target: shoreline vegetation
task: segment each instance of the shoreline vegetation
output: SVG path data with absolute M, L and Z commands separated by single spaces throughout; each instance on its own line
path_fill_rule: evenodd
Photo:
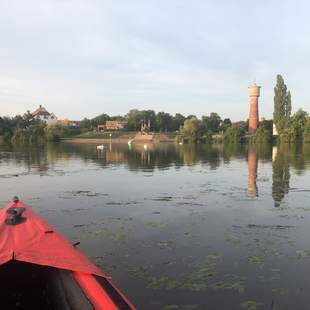
M 299 109 L 292 115 L 291 93 L 287 89 L 282 76 L 278 75 L 276 81 L 276 85 L 274 89 L 274 107 L 273 120 L 261 120 L 255 134 L 248 134 L 248 120 L 234 123 L 228 118 L 222 119 L 217 113 L 213 112 L 206 116 L 199 118 L 192 114 L 186 117 L 179 113 L 173 115 L 163 112 L 156 113 L 152 110 L 131 110 L 124 116 L 110 116 L 106 114 L 102 114 L 92 119 L 84 119 L 80 122 L 80 126 L 72 128 L 61 122 L 48 126 L 45 122 L 35 119 L 29 111 L 22 116 L 18 115 L 14 117 L 0 117 L 0 143 L 23 144 L 43 144 L 47 142 L 57 142 L 61 141 L 79 143 L 125 143 L 134 138 L 136 134 L 140 132 L 141 124 L 150 123 L 147 133 L 152 133 L 154 138 L 152 142 L 156 143 L 165 142 L 204 144 L 217 143 L 231 144 L 249 143 L 253 144 L 268 143 L 292 143 L 299 142 L 310 143 L 310 117 L 306 111 Z M 98 126 L 112 120 L 122 122 L 125 128 L 111 131 L 98 131 Z M 272 135 L 276 129 L 277 135 Z

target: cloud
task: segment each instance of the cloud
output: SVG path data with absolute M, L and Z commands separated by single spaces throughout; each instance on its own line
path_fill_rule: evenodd
M 21 113 L 41 103 L 61 117 L 77 118 L 90 117 L 100 113 L 123 114 L 130 108 L 152 108 L 173 113 L 180 111 L 185 114 L 194 113 L 201 115 L 215 110 L 225 117 L 231 117 L 236 120 L 247 118 L 247 87 L 254 79 L 262 85 L 261 116 L 271 117 L 273 108 L 273 87 L 277 73 L 282 73 L 293 95 L 293 104 L 296 97 L 296 106 L 310 110 L 307 95 L 307 68 L 309 64 L 310 41 L 307 34 L 310 24 L 307 14 L 309 6 L 307 1 L 263 1 L 257 2 L 220 0 L 216 1 L 165 1 L 161 0 L 103 1 L 60 0 L 56 1 L 14 1 L 0 1 L 2 16 L 0 23 L 0 105 L 3 114 Z

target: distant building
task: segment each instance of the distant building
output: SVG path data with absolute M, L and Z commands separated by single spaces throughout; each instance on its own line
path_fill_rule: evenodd
M 106 125 L 105 124 L 103 125 L 98 125 L 97 128 L 98 131 L 104 131 L 106 129 Z
M 41 104 L 32 114 L 33 118 L 39 120 L 46 122 L 48 125 L 52 124 L 57 123 L 58 120 L 55 114 L 53 113 L 48 112 Z
M 80 127 L 81 121 L 76 121 L 70 120 L 68 126 L 73 128 L 77 128 Z
M 234 128 L 241 128 L 245 126 L 245 122 L 243 121 L 236 121 L 238 122 L 233 122 L 231 126 Z
M 62 123 L 67 126 L 72 128 L 76 128 L 80 127 L 81 121 L 76 121 L 67 119 L 63 119 L 65 120 L 62 120 Z
M 97 128 L 98 131 L 107 130 L 119 130 L 123 129 L 125 125 L 128 122 L 124 121 L 105 121 L 107 122 L 103 125 L 98 125 Z

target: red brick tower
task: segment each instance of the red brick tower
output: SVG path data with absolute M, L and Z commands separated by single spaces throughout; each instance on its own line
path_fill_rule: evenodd
M 260 89 L 261 87 L 256 85 L 256 83 L 253 84 L 253 85 L 248 88 L 248 91 L 250 99 L 250 106 L 249 121 L 249 125 L 248 130 L 250 134 L 254 134 L 255 133 L 257 128 L 258 128 L 259 119 L 258 108 L 258 98 L 260 95 Z

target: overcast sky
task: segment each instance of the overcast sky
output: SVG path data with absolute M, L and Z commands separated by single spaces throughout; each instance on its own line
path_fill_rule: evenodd
M 301 107 L 310 112 L 309 76 L 310 62 L 310 1 L 266 0 L 255 1 L 243 0 L 97 0 L 36 0 L 0 0 L 0 115 L 13 115 L 34 109 L 41 104 L 61 118 L 80 119 L 84 117 L 92 117 L 104 112 L 112 115 L 123 114 L 133 108 L 188 114 L 204 115 L 214 111 L 233 120 L 245 119 L 248 115 L 248 105 L 247 88 L 254 80 L 262 86 L 260 102 L 260 116 L 271 117 L 273 110 L 273 89 L 277 73 L 282 74 L 292 94 L 293 111 Z

